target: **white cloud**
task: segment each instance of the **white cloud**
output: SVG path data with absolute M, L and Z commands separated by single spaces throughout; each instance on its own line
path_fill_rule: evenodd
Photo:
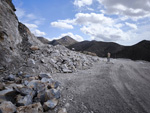
M 102 14 L 90 13 L 78 13 L 75 15 L 76 19 L 75 17 L 75 22 L 78 24 L 85 25 L 93 23 L 94 24 L 99 23 L 104 24 L 110 26 L 112 25 L 113 21 L 111 18 L 107 17 Z
M 31 13 L 27 13 L 24 9 L 20 8 L 15 8 L 17 9 L 15 13 L 16 13 L 16 14 L 19 19 L 19 21 L 21 21 L 23 23 L 30 23 L 28 22 L 32 23 L 31 22 L 37 25 L 40 25 L 44 23 L 45 19 L 46 18 L 41 17 L 37 17 L 35 14 Z
M 51 26 L 64 29 L 72 29 L 75 28 L 71 25 L 67 24 L 68 23 L 57 21 L 59 22 L 51 22 Z
M 120 23 L 118 24 L 113 25 L 117 28 L 120 28 L 124 26 L 124 25 Z
M 24 23 L 28 28 L 33 29 L 38 28 L 38 26 L 34 24 Z
M 47 34 L 44 32 L 39 31 L 41 30 L 36 29 L 33 31 L 31 32 L 36 36 L 43 36 Z
M 74 2 L 74 6 L 75 5 L 79 7 L 82 7 L 87 5 L 91 5 L 93 2 L 93 0 L 75 0 Z
M 58 39 L 59 39 L 65 36 L 69 36 L 74 39 L 78 41 L 83 41 L 83 37 L 82 37 L 78 35 L 74 35 L 73 33 L 69 32 L 68 33 L 64 33 L 62 34 L 58 37 L 51 38 L 53 39 L 51 40 Z
M 94 24 L 87 26 L 83 26 L 81 29 L 82 32 L 86 34 L 90 35 L 92 40 L 96 40 L 107 41 L 112 41 L 123 40 L 127 40 L 129 39 L 129 35 L 121 30 L 121 29 L 116 28 L 107 26 L 104 26 L 100 24 Z
M 26 17 L 32 20 L 36 19 L 36 16 L 33 14 L 27 14 Z
M 38 27 L 38 26 L 34 24 L 24 23 L 31 31 L 35 36 L 42 36 L 46 35 L 46 33 L 41 31 L 37 29 Z
M 104 6 L 106 10 L 105 9 L 105 13 L 110 14 L 122 15 L 132 18 L 134 20 L 135 20 L 146 17 L 150 17 L 150 9 L 149 0 L 96 0 L 99 1 L 100 4 Z
M 93 10 L 95 9 L 87 7 L 87 10 L 91 11 L 95 11 Z
M 125 23 L 126 25 L 134 29 L 137 29 L 137 25 L 126 22 Z
M 20 8 L 16 8 L 16 12 L 15 12 L 18 18 L 20 19 L 25 16 L 25 11 L 24 10 Z
M 60 20 L 57 22 L 62 22 L 66 23 L 64 22 L 74 25 L 78 25 L 82 28 L 79 29 L 85 34 L 89 35 L 91 38 L 91 39 L 107 41 L 112 41 L 123 40 L 127 40 L 129 39 L 129 35 L 121 30 L 121 27 L 125 26 L 124 25 L 120 23 L 116 22 L 116 21 L 109 17 L 107 17 L 103 14 L 89 13 L 77 13 L 75 16 L 75 18 L 71 20 Z
M 38 25 L 42 24 L 45 20 L 45 18 L 38 17 L 37 19 L 37 16 L 35 14 L 29 13 L 29 14 L 24 11 L 24 10 L 20 8 L 15 8 L 17 9 L 16 14 L 19 18 L 19 22 L 20 21 L 26 25 L 35 36 L 42 36 L 46 35 L 46 33 L 41 31 L 38 29 Z

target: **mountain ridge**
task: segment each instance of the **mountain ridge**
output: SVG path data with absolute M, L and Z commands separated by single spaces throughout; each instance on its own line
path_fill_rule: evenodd
M 53 45 L 54 46 L 59 44 L 60 45 L 68 46 L 73 44 L 77 43 L 77 41 L 69 36 L 65 36 L 60 39 L 50 41 L 49 44 Z
M 133 45 L 129 46 L 121 45 L 117 43 L 113 42 L 106 42 L 93 40 L 91 41 L 87 41 L 87 40 L 80 42 L 75 41 L 74 39 L 69 36 L 65 36 L 65 37 L 60 38 L 62 39 L 54 40 L 47 43 L 55 46 L 56 45 L 63 45 L 70 49 L 70 50 L 74 49 L 75 51 L 79 51 L 84 53 L 88 52 L 95 53 L 97 56 L 102 57 L 107 57 L 107 53 L 110 52 L 112 58 L 128 58 L 134 60 L 143 60 L 150 61 L 150 56 L 149 52 L 150 48 L 150 41 L 148 40 L 143 40 Z
M 74 48 L 76 51 L 82 51 L 80 52 L 87 51 L 96 53 L 99 57 L 107 57 L 107 53 L 109 52 L 111 53 L 111 57 L 114 58 L 128 58 L 134 60 L 143 60 L 150 61 L 150 51 L 149 53 L 150 47 L 150 41 L 146 40 L 142 40 L 144 41 L 141 41 L 134 45 L 130 46 L 125 46 L 112 42 L 93 41 L 87 41 L 79 42 L 75 44 L 68 46 L 69 50 L 70 49 Z

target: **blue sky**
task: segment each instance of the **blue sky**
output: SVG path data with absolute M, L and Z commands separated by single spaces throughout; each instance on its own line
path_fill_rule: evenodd
M 68 35 L 75 39 L 79 41 L 88 40 L 94 40 L 112 42 L 116 42 L 123 45 L 131 45 L 136 43 L 142 40 L 150 40 L 150 0 L 93 0 L 43 0 L 45 1 L 37 0 L 12 0 L 17 10 L 16 14 L 19 20 L 27 26 L 31 31 L 31 32 L 37 36 L 42 36 L 50 40 L 58 39 L 66 35 Z

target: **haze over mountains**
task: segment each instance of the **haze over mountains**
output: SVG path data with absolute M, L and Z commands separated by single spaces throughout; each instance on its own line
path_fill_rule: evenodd
M 107 53 L 110 52 L 112 58 L 128 58 L 134 60 L 143 60 L 150 61 L 150 51 L 149 53 L 150 47 L 150 41 L 146 40 L 144 40 L 134 45 L 130 46 L 125 46 L 117 44 L 118 43 L 111 42 L 93 41 L 86 41 L 78 42 L 72 38 L 68 36 L 66 36 L 60 39 L 47 42 L 47 44 L 55 45 L 53 46 L 60 44 L 58 45 L 63 45 L 69 48 L 70 49 L 74 48 L 77 51 L 82 51 L 80 52 L 86 51 L 90 52 L 95 53 L 100 57 L 106 57 Z M 44 43 L 45 43 L 45 40 L 41 41 Z

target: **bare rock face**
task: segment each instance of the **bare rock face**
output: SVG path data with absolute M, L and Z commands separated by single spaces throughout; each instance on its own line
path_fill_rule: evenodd
M 65 47 L 60 45 L 54 46 L 41 43 L 30 31 L 25 25 L 19 22 L 14 12 L 15 8 L 10 0 L 0 0 L 0 80 L 2 83 L 0 89 L 0 112 L 9 113 L 17 112 L 18 113 L 42 113 L 43 109 L 47 111 L 56 107 L 61 96 L 60 89 L 60 83 L 52 78 L 52 73 L 71 73 L 76 71 L 80 69 L 87 69 L 91 67 L 93 63 L 99 60 L 99 58 L 86 55 L 77 52 L 71 51 Z M 5 106 L 9 106 L 7 110 Z M 17 106 L 17 111 L 15 110 Z
M 0 17 L 1 15 L 0 22 L 0 54 L 1 52 L 0 59 L 0 75 L 4 76 L 13 73 L 15 74 L 20 72 L 21 71 L 24 73 L 29 74 L 33 74 L 35 75 L 41 72 L 56 73 L 70 73 L 74 72 L 79 69 L 87 69 L 92 66 L 92 64 L 95 60 L 95 58 L 97 62 L 98 58 L 96 56 L 94 59 L 94 57 L 86 55 L 73 51 L 71 51 L 65 47 L 60 45 L 55 46 L 47 45 L 49 44 L 44 44 L 37 39 L 24 24 L 20 23 L 17 18 L 14 12 L 14 7 L 10 0 L 0 0 Z
M 32 34 L 31 33 L 27 27 L 20 23 L 19 23 L 17 18 L 14 12 L 15 10 L 15 8 L 11 1 L 12 0 L 0 0 L 0 54 L 0 65 L 1 69 L 0 71 L 0 75 L 4 73 L 17 72 L 20 67 L 22 67 L 23 63 L 25 62 L 25 58 L 27 58 L 27 56 L 26 54 L 25 56 L 21 53 L 27 50 L 31 45 L 35 45 L 37 46 L 43 44 Z

